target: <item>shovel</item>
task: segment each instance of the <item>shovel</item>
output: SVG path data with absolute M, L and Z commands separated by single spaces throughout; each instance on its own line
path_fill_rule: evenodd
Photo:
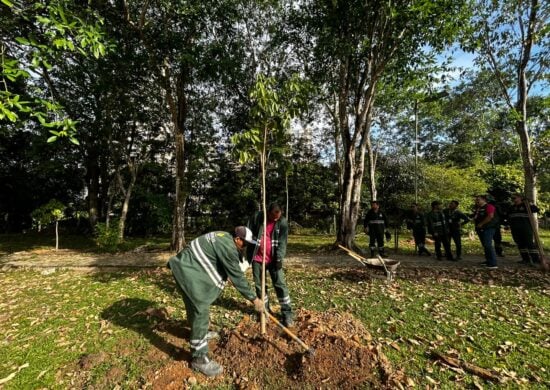
M 300 339 L 292 332 L 273 316 L 269 311 L 265 310 L 265 313 L 267 317 L 271 320 L 277 325 L 288 335 L 295 341 L 303 347 L 310 356 L 313 356 L 314 352 L 314 349 L 310 347 L 306 344 Z

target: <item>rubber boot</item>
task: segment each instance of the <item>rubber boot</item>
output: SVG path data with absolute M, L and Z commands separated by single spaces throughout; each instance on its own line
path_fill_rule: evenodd
M 534 264 L 540 263 L 539 254 L 536 252 L 530 252 L 530 256 L 532 261 L 533 261 Z
M 219 333 L 214 331 L 208 331 L 206 335 L 206 339 L 207 341 L 219 338 Z
M 385 257 L 385 251 L 383 246 L 382 248 L 378 248 L 378 252 L 381 257 Z
M 517 263 L 524 264 L 531 264 L 530 257 L 529 253 L 525 250 L 520 250 L 520 255 L 522 260 L 521 260 Z
M 375 251 L 374 249 L 370 249 L 370 257 L 373 258 L 375 257 Z
M 209 377 L 220 375 L 223 371 L 223 367 L 214 361 L 209 359 L 206 355 L 201 357 L 197 357 L 192 360 L 191 365 L 193 369 L 200 372 Z

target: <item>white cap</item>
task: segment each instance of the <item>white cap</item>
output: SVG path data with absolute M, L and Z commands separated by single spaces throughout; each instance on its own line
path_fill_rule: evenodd
M 251 244 L 257 244 L 257 241 L 255 240 L 254 239 L 252 231 L 248 228 L 244 226 L 237 226 L 235 229 L 235 237 L 238 237 Z

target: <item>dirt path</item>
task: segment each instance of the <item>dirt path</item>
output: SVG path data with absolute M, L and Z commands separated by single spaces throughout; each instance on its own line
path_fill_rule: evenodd
M 83 271 L 111 270 L 129 268 L 145 268 L 164 267 L 172 253 L 167 251 L 147 252 L 137 250 L 135 251 L 116 254 L 102 254 L 69 250 L 42 250 L 22 251 L 0 256 L 0 269 L 18 268 L 55 269 L 71 269 Z M 316 254 L 306 253 L 291 253 L 286 260 L 287 264 L 297 267 L 309 268 L 313 266 L 318 267 L 363 267 L 360 263 L 342 252 Z M 390 251 L 388 257 L 401 262 L 400 268 L 415 268 L 419 267 L 440 268 L 466 268 L 477 267 L 484 259 L 479 256 L 466 256 L 460 261 L 438 261 L 433 257 L 423 257 L 395 254 Z M 500 268 L 524 268 L 524 265 L 518 264 L 519 256 L 510 255 L 506 257 L 498 259 Z

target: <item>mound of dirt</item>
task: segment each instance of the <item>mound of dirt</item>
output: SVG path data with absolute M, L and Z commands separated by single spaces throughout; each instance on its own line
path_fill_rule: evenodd
M 313 355 L 307 352 L 272 322 L 268 320 L 267 335 L 260 335 L 260 326 L 256 318 L 246 317 L 233 329 L 224 329 L 218 342 L 210 344 L 211 356 L 224 366 L 224 374 L 221 378 L 208 379 L 202 375 L 191 371 L 187 362 L 183 361 L 172 362 L 148 379 L 154 388 L 179 388 L 198 383 L 211 385 L 232 382 L 235 387 L 243 389 L 268 388 L 393 388 L 404 382 L 405 378 L 402 372 L 393 370 L 389 362 L 379 349 L 370 343 L 372 337 L 362 324 L 350 315 L 331 311 L 321 313 L 304 310 L 297 311 L 294 333 L 313 350 Z

